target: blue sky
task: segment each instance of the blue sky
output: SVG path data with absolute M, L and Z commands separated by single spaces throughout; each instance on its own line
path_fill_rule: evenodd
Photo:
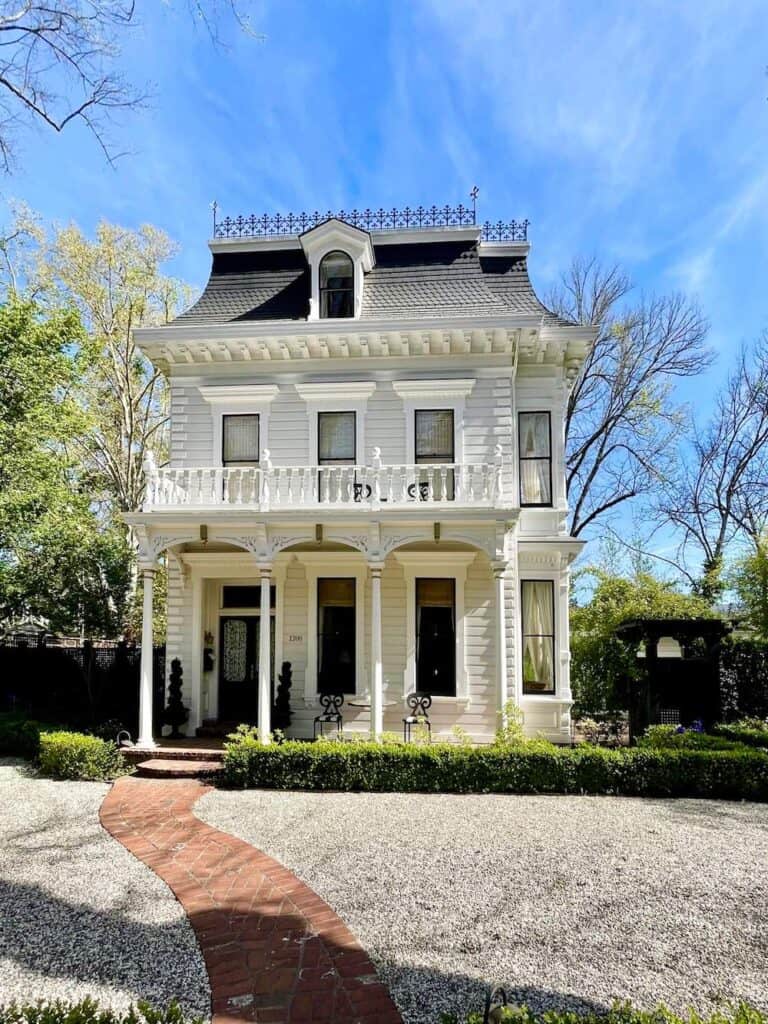
M 478 184 L 482 218 L 529 217 L 533 282 L 543 293 L 576 253 L 622 262 L 639 286 L 649 291 L 683 290 L 697 297 L 712 323 L 711 342 L 722 355 L 705 384 L 710 391 L 724 372 L 730 351 L 768 326 L 768 100 L 766 12 L 764 0 L 653 2 L 458 2 L 442 0 L 242 3 L 259 39 L 223 25 L 225 47 L 215 48 L 204 31 L 160 0 L 144 0 L 141 26 L 126 41 L 122 62 L 132 80 L 155 94 L 150 106 L 125 118 L 116 136 L 129 154 L 112 171 L 96 146 L 78 127 L 57 138 L 42 130 L 25 138 L 19 171 L 2 185 L 5 195 L 22 198 L 49 220 L 75 220 L 88 232 L 103 217 L 132 227 L 148 221 L 163 227 L 183 247 L 173 271 L 200 287 L 208 274 L 211 199 L 227 214 L 359 206 L 458 203 Z

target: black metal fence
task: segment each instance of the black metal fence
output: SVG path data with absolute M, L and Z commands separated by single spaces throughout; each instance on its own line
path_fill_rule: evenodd
M 118 721 L 135 736 L 137 732 L 141 646 L 124 642 L 73 642 L 50 636 L 28 638 L 14 635 L 0 640 L 0 711 L 21 711 L 38 720 L 73 728 L 95 728 L 109 721 Z M 165 701 L 165 646 L 153 647 L 154 718 L 157 723 Z

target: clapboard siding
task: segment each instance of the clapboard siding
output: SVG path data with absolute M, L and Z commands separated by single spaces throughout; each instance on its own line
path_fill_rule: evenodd
M 509 481 L 513 478 L 511 390 L 509 377 L 478 378 L 465 406 L 464 425 L 464 458 L 467 463 L 493 462 L 496 444 L 502 444 L 507 466 L 505 472 Z M 210 405 L 203 398 L 197 385 L 178 380 L 171 380 L 171 432 L 170 465 L 180 468 L 218 464 L 220 453 L 213 451 L 213 418 Z M 262 438 L 262 448 L 268 446 L 274 465 L 303 465 L 316 463 L 317 453 L 309 451 L 309 416 L 306 403 L 300 398 L 294 383 L 275 378 L 260 378 L 259 383 L 277 383 L 281 391 L 269 406 L 269 434 Z M 406 425 L 402 401 L 389 381 L 380 381 L 368 403 L 365 422 L 365 452 L 358 452 L 358 461 L 370 464 L 374 447 L 379 447 L 384 465 L 406 462 Z

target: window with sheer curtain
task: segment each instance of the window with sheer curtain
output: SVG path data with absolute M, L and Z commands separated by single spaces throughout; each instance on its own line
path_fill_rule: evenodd
M 551 428 L 549 412 L 525 412 L 519 414 L 519 449 L 521 506 L 550 506 L 552 502 L 551 451 Z
M 344 412 L 318 412 L 318 460 L 320 464 L 355 464 L 356 456 L 356 414 L 353 410 Z
M 238 414 L 236 415 L 224 415 L 222 419 L 222 462 L 224 466 L 259 466 L 259 414 Z
M 523 580 L 521 586 L 523 661 L 523 694 L 555 693 L 554 654 L 555 650 L 554 613 L 554 581 Z
M 416 464 L 438 465 L 443 464 L 450 464 L 454 462 L 454 413 L 452 409 L 415 410 L 414 454 Z M 445 474 L 445 496 L 451 501 L 454 496 L 454 470 L 447 471 L 435 470 L 423 470 L 418 473 L 418 496 L 423 499 L 429 496 L 430 490 L 438 497 L 442 497 L 443 483 L 443 474 Z

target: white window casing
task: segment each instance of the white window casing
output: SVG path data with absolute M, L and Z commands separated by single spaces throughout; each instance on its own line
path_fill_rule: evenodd
M 315 707 L 318 701 L 317 678 L 318 644 L 318 631 L 317 582 L 319 578 L 352 578 L 356 580 L 355 597 L 355 675 L 356 695 L 366 693 L 365 623 L 365 605 L 367 565 L 361 555 L 342 552 L 297 552 L 295 557 L 304 566 L 307 584 L 307 635 L 304 699 L 308 706 Z M 354 695 L 347 694 L 345 700 Z
M 347 412 L 352 411 L 356 413 L 356 458 L 359 465 L 369 464 L 371 454 L 365 450 L 365 417 L 368 401 L 376 389 L 376 382 L 372 381 L 309 383 L 300 383 L 295 386 L 299 395 L 306 403 L 309 420 L 309 449 L 307 465 L 315 465 L 318 461 L 318 412 Z
M 456 697 L 433 696 L 434 703 L 462 701 L 468 703 L 470 698 L 468 677 L 466 667 L 464 590 L 468 567 L 475 560 L 476 552 L 446 552 L 434 553 L 396 551 L 393 556 L 403 569 L 406 585 L 406 667 L 404 679 L 404 696 L 416 690 L 416 578 L 447 578 L 455 580 L 456 652 Z
M 223 466 L 223 419 L 224 415 L 249 414 L 259 415 L 259 425 L 260 457 L 269 447 L 269 412 L 271 403 L 279 393 L 278 385 L 221 385 L 201 386 L 198 391 L 211 408 L 212 424 L 213 466 Z
M 570 702 L 569 668 L 570 656 L 568 639 L 569 635 L 568 610 L 568 585 L 569 575 L 567 569 L 553 571 L 542 568 L 537 570 L 532 568 L 519 571 L 515 604 L 516 672 L 516 690 L 523 706 L 530 703 Z M 522 582 L 527 581 L 550 581 L 553 587 L 554 617 L 554 693 L 523 693 L 523 647 Z
M 375 255 L 369 233 L 333 218 L 304 233 L 299 239 L 306 256 L 310 271 L 310 297 L 308 321 L 320 321 L 320 301 L 319 266 L 324 256 L 333 251 L 338 250 L 344 252 L 352 259 L 354 267 L 354 316 L 345 320 L 360 318 L 364 285 L 364 275 L 371 270 L 375 263 Z M 335 318 L 330 318 L 329 323 L 337 322 Z M 345 318 L 341 318 L 342 324 Z
M 421 379 L 417 380 L 393 380 L 393 389 L 403 401 L 406 427 L 406 464 L 414 465 L 416 460 L 415 441 L 415 414 L 417 410 L 442 409 L 452 409 L 454 416 L 454 463 L 461 465 L 464 461 L 464 412 L 466 399 L 471 393 L 475 383 L 474 379 Z

